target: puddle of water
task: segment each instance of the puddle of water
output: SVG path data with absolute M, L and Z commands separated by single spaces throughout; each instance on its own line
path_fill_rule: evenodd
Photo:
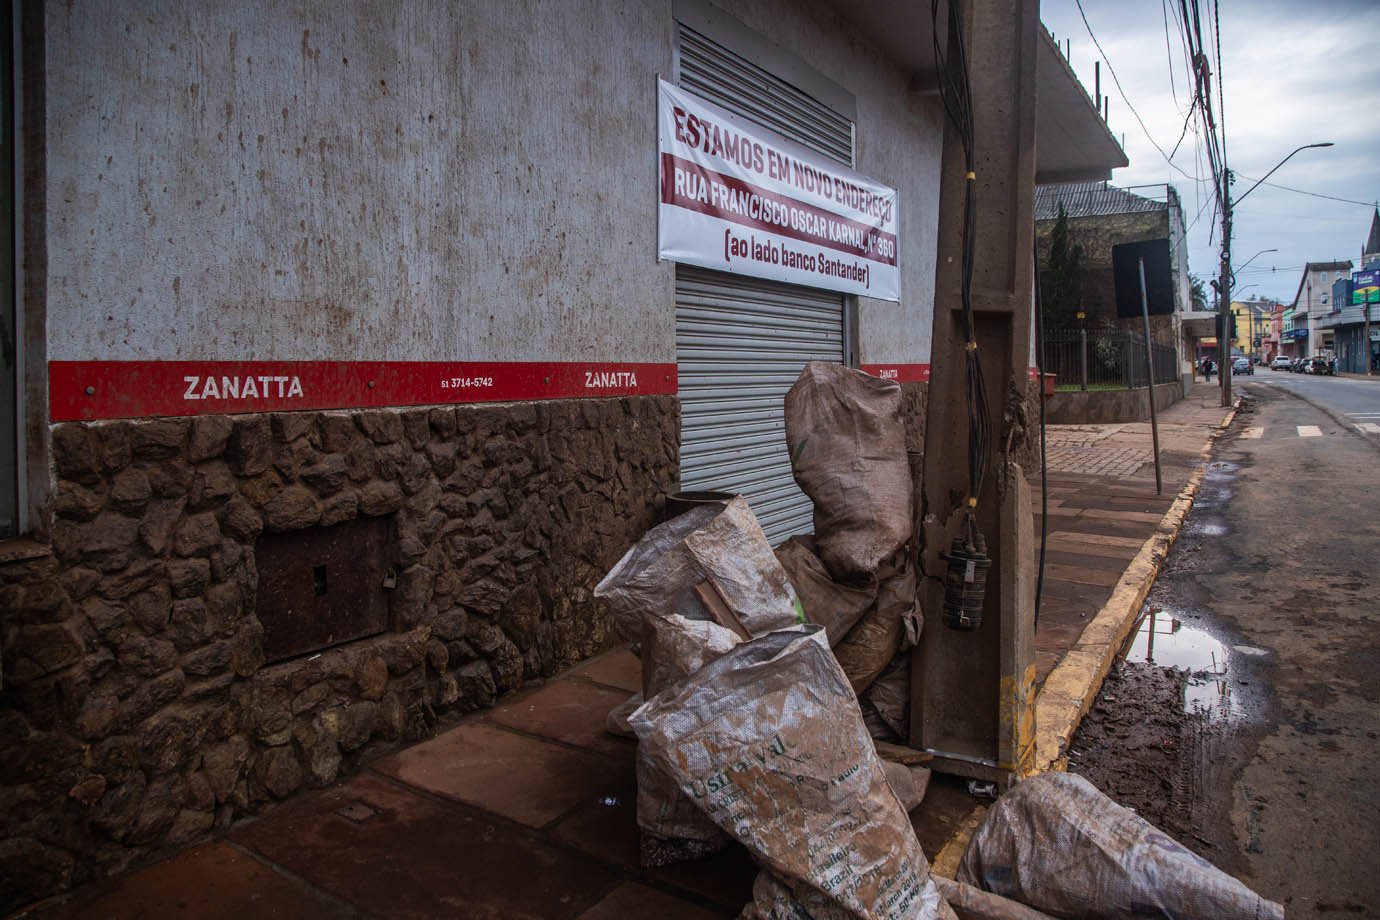
M 1192 522 L 1188 525 L 1187 529 L 1196 534 L 1207 536 L 1225 536 L 1228 532 L 1227 527 L 1220 524 L 1203 522 L 1193 523 Z
M 1202 712 L 1225 719 L 1234 719 L 1244 715 L 1244 709 L 1233 693 L 1229 677 L 1232 652 L 1250 655 L 1265 654 L 1264 650 L 1245 646 L 1230 648 L 1207 632 L 1188 626 L 1169 613 L 1152 607 L 1142 621 L 1127 650 L 1125 660 L 1187 670 L 1189 678 L 1185 688 L 1185 711 Z

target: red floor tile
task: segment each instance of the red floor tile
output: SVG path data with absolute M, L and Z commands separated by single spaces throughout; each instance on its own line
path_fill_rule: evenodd
M 50 920 L 54 918 L 146 918 L 187 917 L 202 920 L 239 920 L 250 917 L 312 918 L 345 918 L 354 914 L 316 893 L 303 883 L 288 879 L 235 847 L 225 843 L 208 843 L 128 875 L 88 888 L 67 904 L 32 914 Z
M 634 763 L 630 751 L 625 762 L 515 733 L 502 727 L 471 721 L 379 762 L 373 769 L 430 792 L 458 800 L 533 827 L 542 827 L 579 804 L 598 801 L 629 780 Z
M 569 920 L 596 905 L 624 882 L 621 876 L 590 858 L 545 843 L 535 833 L 461 805 L 443 802 L 403 788 L 379 776 L 365 774 L 324 793 L 297 800 L 232 834 L 234 839 L 296 875 L 343 898 L 370 915 L 392 918 L 460 917 L 511 920 Z
M 642 690 L 641 677 L 641 665 L 639 660 L 629 647 L 624 646 L 605 653 L 575 669 L 574 673 L 606 685 L 627 691 L 628 695 Z
M 625 702 L 630 694 L 620 689 L 615 689 L 566 676 L 532 693 L 498 707 L 486 715 L 486 719 L 511 728 L 630 760 L 635 749 L 635 742 L 609 734 L 604 728 L 609 711 Z

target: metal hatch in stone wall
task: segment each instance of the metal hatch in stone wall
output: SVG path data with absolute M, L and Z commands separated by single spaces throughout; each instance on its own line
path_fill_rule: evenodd
M 384 632 L 389 627 L 387 582 L 391 569 L 391 522 L 389 518 L 363 518 L 333 526 L 261 535 L 254 550 L 259 582 L 255 610 L 264 630 L 264 652 L 266 661 L 277 661 Z

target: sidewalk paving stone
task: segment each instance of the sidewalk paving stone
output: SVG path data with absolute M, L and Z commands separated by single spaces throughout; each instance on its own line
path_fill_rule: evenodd
M 485 809 L 534 828 L 543 827 L 584 801 L 594 801 L 614 793 L 619 784 L 631 775 L 631 747 L 626 758 L 617 759 L 528 736 L 480 721 L 470 721 L 376 763 L 375 770 L 415 787 Z
M 515 700 L 502 703 L 486 715 L 486 720 L 513 729 L 583 748 L 616 756 L 630 756 L 635 747 L 635 741 L 610 735 L 605 728 L 608 713 L 628 698 L 629 692 L 582 680 L 572 679 L 554 681 L 534 692 L 522 695 Z
M 476 809 L 431 797 L 368 772 L 324 792 L 289 802 L 271 814 L 232 833 L 232 838 L 308 883 L 345 900 L 375 917 L 428 918 L 455 916 L 502 918 L 576 917 L 602 900 L 623 882 L 619 874 L 588 856 L 556 847 L 519 826 Z
M 626 691 L 628 695 L 642 691 L 640 660 L 628 647 L 624 646 L 575 667 L 570 673 L 600 683 Z
M 132 918 L 194 917 L 200 920 L 240 920 L 247 917 L 276 917 L 306 920 L 345 918 L 354 914 L 343 905 L 280 874 L 240 848 L 222 841 L 199 845 L 176 858 L 160 862 L 126 876 L 95 884 L 70 902 L 44 914 L 62 920 L 96 920 L 109 917 Z

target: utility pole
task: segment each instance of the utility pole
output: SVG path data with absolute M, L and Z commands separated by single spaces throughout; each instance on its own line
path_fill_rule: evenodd
M 1233 206 L 1230 190 L 1232 171 L 1224 165 L 1221 171 L 1220 199 L 1222 208 L 1222 241 L 1219 286 L 1219 312 L 1218 358 L 1221 374 L 1221 405 L 1228 408 L 1231 404 L 1231 380 L 1229 364 L 1223 364 L 1223 345 L 1230 331 L 1231 286 L 1233 277 L 1231 265 L 1231 245 Z M 1300 146 L 1292 151 L 1267 172 L 1239 197 L 1238 203 L 1243 200 L 1290 159 L 1302 150 L 1334 146 L 1332 142 L 1319 142 Z M 1229 361 L 1230 349 L 1227 345 L 1227 356 Z
M 1221 406 L 1230 408 L 1232 401 L 1230 346 L 1226 345 L 1230 331 L 1231 287 L 1232 273 L 1231 262 L 1232 208 L 1230 187 L 1231 181 L 1231 170 L 1223 167 L 1221 183 L 1222 223 L 1218 314 L 1218 368 L 1220 376 Z
M 949 0 L 959 19 L 966 55 L 949 46 L 949 60 L 967 60 L 972 97 L 972 148 L 984 152 L 976 172 L 968 173 L 960 130 L 950 121 L 944 131 L 931 381 L 925 429 L 932 442 L 944 447 L 925 451 L 920 533 L 923 610 L 936 612 L 912 656 L 909 745 L 932 753 L 936 770 L 1003 784 L 1034 771 L 1034 638 L 1035 538 L 1029 486 L 1009 447 L 1020 431 L 1017 425 L 1029 380 L 1034 280 L 1034 86 L 1040 26 L 1037 3 L 1002 0 Z M 979 630 L 948 629 L 937 613 L 945 608 L 947 560 L 943 555 L 973 516 L 991 555 Z M 992 436 L 983 447 L 991 470 L 973 496 L 969 460 L 970 428 L 967 371 L 972 354 L 981 357 L 980 371 L 990 402 L 985 409 Z M 973 349 L 962 321 L 964 200 L 969 193 L 979 201 L 968 229 L 981 256 L 972 267 Z

